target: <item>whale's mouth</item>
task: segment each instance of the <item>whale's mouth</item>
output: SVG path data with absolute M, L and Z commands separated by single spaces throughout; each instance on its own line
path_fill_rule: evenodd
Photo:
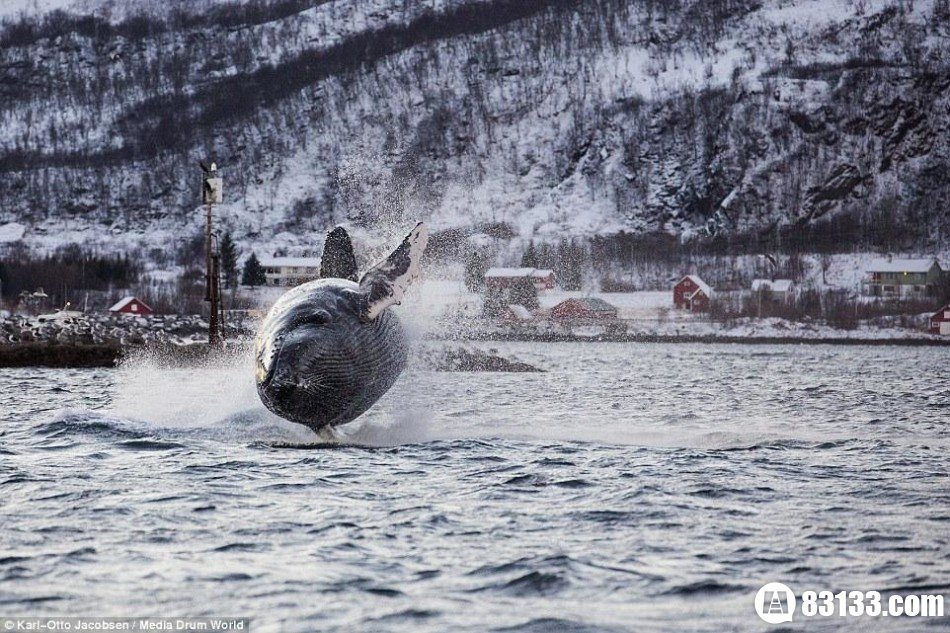
M 258 366 L 259 378 L 262 374 L 263 379 L 258 382 L 258 390 L 266 404 L 277 406 L 281 408 L 282 403 L 291 402 L 293 397 L 300 389 L 300 381 L 290 374 L 279 370 L 283 347 L 278 347 L 269 353 L 269 362 L 260 362 Z
M 283 336 L 263 339 L 257 352 L 256 373 L 257 383 L 260 388 L 267 387 L 274 379 L 283 349 Z
M 258 363 L 258 392 L 262 402 L 272 412 L 288 420 L 309 426 L 316 429 L 324 424 L 314 424 L 314 418 L 321 419 L 327 416 L 326 408 L 334 406 L 335 400 L 331 391 L 327 390 L 320 379 L 315 379 L 313 363 L 300 362 L 296 355 L 294 346 L 281 345 L 282 341 L 271 342 L 263 351 Z
M 277 372 L 271 369 L 263 382 L 258 384 L 258 392 L 261 400 L 267 409 L 280 416 L 293 421 L 298 421 L 299 416 L 296 411 L 296 405 L 301 393 L 300 385 L 296 382 L 277 375 Z
M 331 391 L 304 381 L 287 381 L 279 377 L 270 379 L 267 383 L 260 386 L 258 391 L 265 407 L 273 413 L 289 421 L 304 425 L 316 431 L 334 423 L 348 407 Z

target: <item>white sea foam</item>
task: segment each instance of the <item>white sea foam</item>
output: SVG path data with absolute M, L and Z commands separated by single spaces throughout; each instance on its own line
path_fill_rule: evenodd
M 185 426 L 190 427 L 213 425 L 230 416 L 260 406 L 255 393 L 253 359 L 245 348 L 190 367 L 170 367 L 163 357 L 153 354 L 134 355 L 120 365 L 115 381 L 112 412 L 120 416 L 140 419 L 165 427 Z

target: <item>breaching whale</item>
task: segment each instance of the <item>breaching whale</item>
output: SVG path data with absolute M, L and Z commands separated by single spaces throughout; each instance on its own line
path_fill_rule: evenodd
M 370 269 L 357 281 L 357 268 L 351 242 L 344 228 L 338 227 L 328 234 L 321 263 L 321 278 L 292 288 L 275 303 L 262 323 L 255 344 L 257 390 L 264 405 L 278 416 L 309 427 L 316 431 L 352 421 L 371 407 L 394 383 L 406 366 L 408 349 L 405 332 L 397 316 L 388 308 L 399 303 L 412 280 L 418 276 L 421 260 L 427 241 L 427 230 L 420 222 L 388 257 Z

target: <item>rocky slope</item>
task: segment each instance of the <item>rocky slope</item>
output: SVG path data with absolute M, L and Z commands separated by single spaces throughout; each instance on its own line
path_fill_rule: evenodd
M 315 248 L 316 235 L 334 222 L 347 222 L 365 242 L 399 232 L 417 216 L 470 235 L 490 230 L 528 240 L 629 230 L 733 235 L 856 215 L 907 232 L 908 248 L 924 248 L 947 235 L 950 192 L 950 9 L 946 0 L 581 0 L 258 0 L 249 2 L 126 6 L 121 14 L 107 3 L 85 2 L 93 16 L 57 13 L 10 21 L 0 37 L 0 224 L 24 224 L 0 232 L 45 250 L 70 241 L 104 249 L 138 249 L 159 264 L 201 225 L 196 209 L 198 159 L 217 160 L 227 181 L 224 221 L 244 247 L 303 254 Z

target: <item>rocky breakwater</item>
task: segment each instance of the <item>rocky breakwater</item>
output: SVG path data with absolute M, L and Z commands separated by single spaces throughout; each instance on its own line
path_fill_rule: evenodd
M 520 361 L 506 358 L 499 355 L 498 350 L 494 349 L 485 350 L 457 346 L 440 348 L 428 346 L 416 350 L 420 366 L 429 370 L 445 372 L 543 372 L 544 370 Z
M 153 315 L 143 316 L 71 312 L 59 312 L 54 314 L 37 316 L 13 314 L 0 314 L 0 366 L 111 366 L 130 349 L 151 347 L 170 349 L 198 348 L 208 340 L 208 321 L 200 315 Z M 254 335 L 257 323 L 253 318 L 231 319 L 223 330 L 228 341 L 244 343 Z

